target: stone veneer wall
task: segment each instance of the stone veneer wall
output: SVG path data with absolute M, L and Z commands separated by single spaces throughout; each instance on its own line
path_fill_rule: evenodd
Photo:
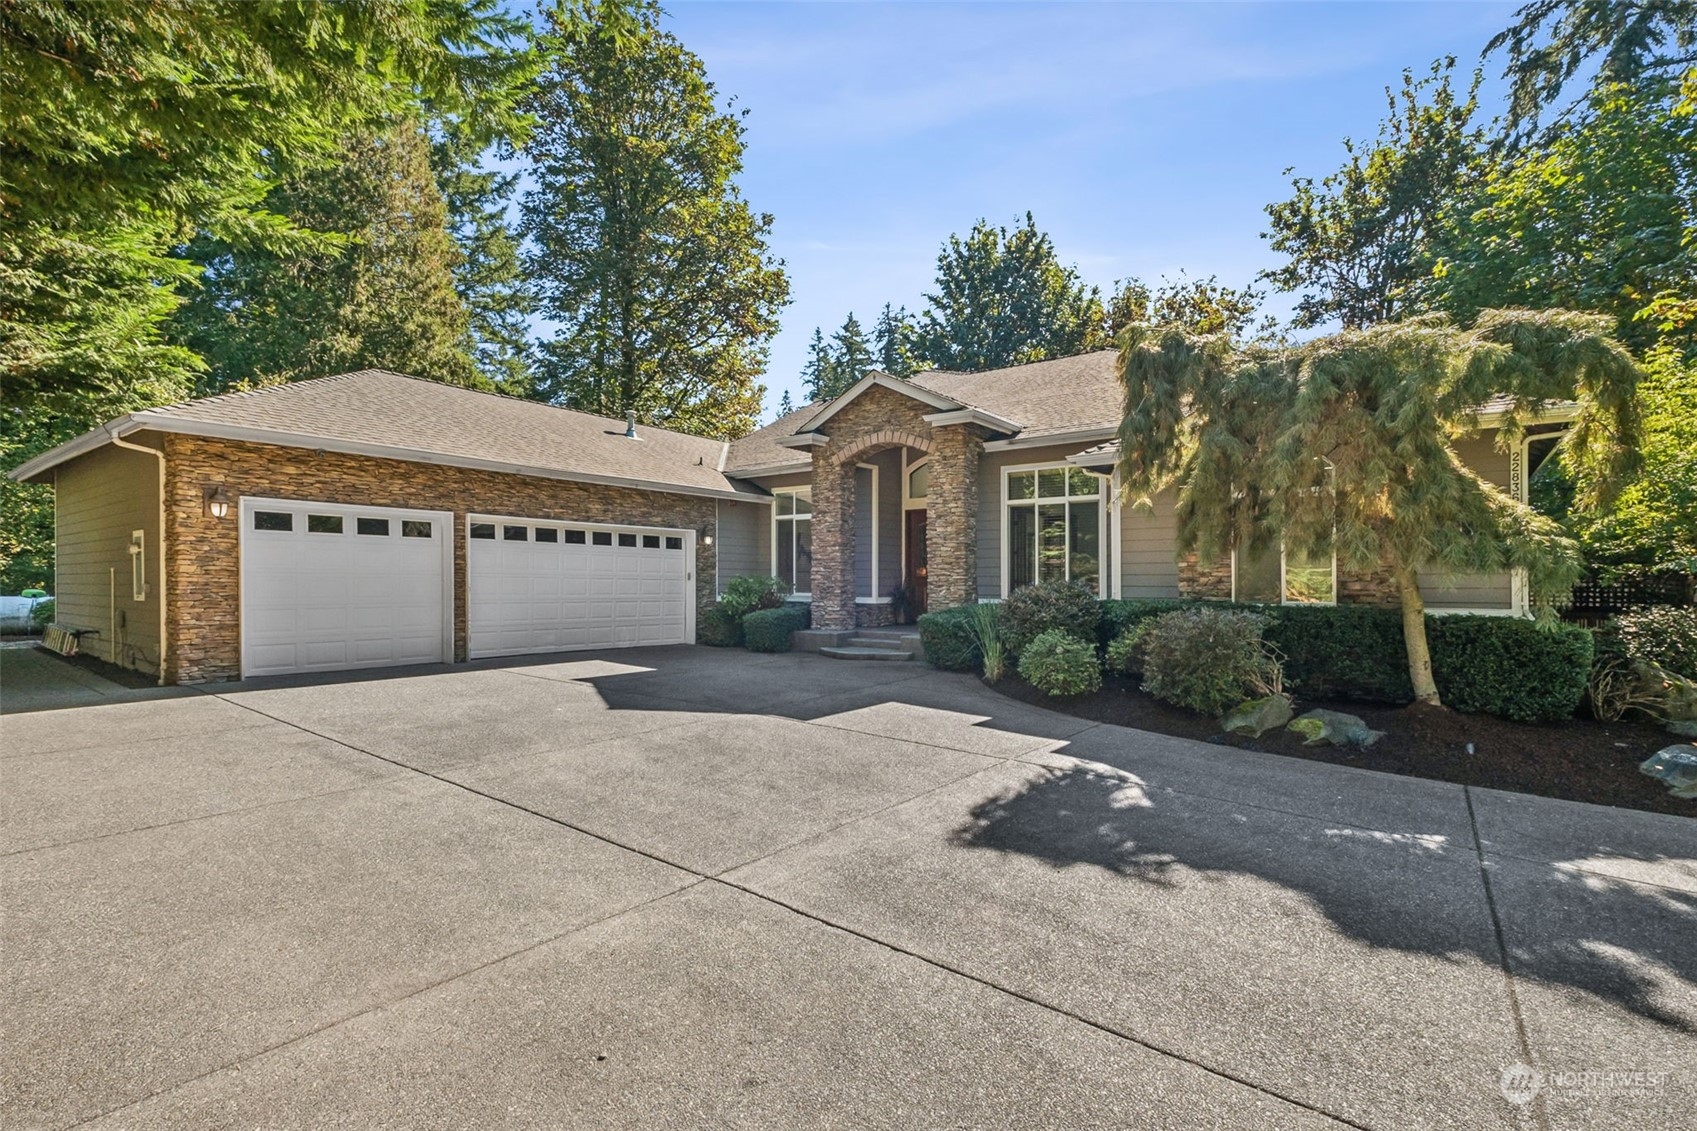
M 233 501 L 249 496 L 453 512 L 454 657 L 464 660 L 467 646 L 465 516 L 477 513 L 569 521 L 632 524 L 714 531 L 716 506 L 713 499 L 442 466 L 170 434 L 164 439 L 167 459 L 166 576 L 170 637 L 167 678 L 174 683 L 238 678 L 240 673 L 239 508 L 220 521 L 203 514 L 204 489 L 221 484 Z M 714 597 L 715 549 L 698 536 L 695 567 L 697 608 L 705 609 Z
M 928 503 L 927 528 L 928 557 L 927 602 L 930 609 L 939 610 L 978 602 L 978 548 L 976 528 L 978 509 L 978 467 L 983 448 L 983 437 L 973 425 L 952 425 L 936 429 Z
M 909 447 L 931 452 L 934 445 L 932 431 L 922 418 L 930 409 L 909 397 L 876 385 L 847 404 L 820 429 L 829 442 L 813 448 L 812 520 L 813 546 L 812 598 L 813 626 L 820 629 L 846 629 L 869 626 L 866 621 L 879 617 L 875 606 L 857 606 L 854 599 L 855 505 L 853 476 L 855 460 L 895 447 Z M 930 570 L 934 578 L 938 563 L 937 551 L 947 544 L 928 534 L 931 542 Z M 937 503 L 934 469 L 930 521 L 934 523 Z

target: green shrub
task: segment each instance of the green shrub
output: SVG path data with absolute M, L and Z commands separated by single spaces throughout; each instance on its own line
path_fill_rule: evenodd
M 1651 606 L 1613 617 L 1607 627 L 1618 640 L 1626 656 L 1636 662 L 1654 664 L 1669 672 L 1690 679 L 1697 679 L 1697 607 Z
M 1052 631 L 1060 631 L 1093 645 L 1097 644 L 1097 630 L 1101 617 L 1101 604 L 1089 588 L 1080 581 L 1042 583 L 1016 589 L 1001 604 L 1002 636 L 1009 650 L 1016 654 L 1039 635 Z
M 1060 629 L 1051 629 L 1028 641 L 1018 659 L 1018 669 L 1021 676 L 1034 687 L 1054 697 L 1072 697 L 1096 691 L 1101 688 L 1101 672 L 1094 643 Z
M 1006 673 L 1007 651 L 1001 635 L 1000 608 L 997 604 L 985 602 L 970 607 L 972 614 L 970 619 L 971 627 L 983 661 L 982 671 L 985 679 L 994 682 L 1001 680 Z
M 35 630 L 42 630 L 52 623 L 55 613 L 56 603 L 54 598 L 48 597 L 37 601 L 31 608 L 31 624 Z
M 785 583 L 776 577 L 744 576 L 731 579 L 726 583 L 720 596 L 718 606 L 729 615 L 739 620 L 752 611 L 777 608 L 785 604 L 789 591 Z
M 940 670 L 970 672 L 979 670 L 983 659 L 975 631 L 975 606 L 964 606 L 922 614 L 917 622 L 926 661 Z
M 804 627 L 805 617 L 801 611 L 793 608 L 785 607 L 755 610 L 742 618 L 742 628 L 745 645 L 750 651 L 768 653 L 786 652 L 791 649 L 793 633 Z
M 1524 618 L 1454 615 L 1428 618 L 1427 626 L 1435 680 L 1443 703 L 1459 711 L 1489 714 L 1521 722 L 1552 722 L 1571 717 L 1584 695 L 1594 656 L 1592 633 L 1581 626 L 1561 624 L 1544 627 Z
M 1149 618 L 1140 621 L 1125 629 L 1107 645 L 1103 667 L 1108 671 L 1127 676 L 1140 676 L 1143 671 L 1143 656 L 1142 643 L 1144 637 L 1155 618 Z
M 1255 613 L 1225 609 L 1197 608 L 1169 612 L 1151 621 L 1142 634 L 1144 689 L 1157 699 L 1209 715 L 1220 716 L 1248 698 L 1278 693 L 1283 689 L 1278 660 L 1261 636 L 1267 618 Z
M 1276 606 L 1265 609 L 1268 621 L 1262 636 L 1283 653 L 1285 678 L 1307 698 L 1404 705 L 1413 700 L 1400 610 L 1355 606 Z
M 704 609 L 698 617 L 697 630 L 697 642 L 701 645 L 715 647 L 740 647 L 743 642 L 741 622 L 717 605 Z

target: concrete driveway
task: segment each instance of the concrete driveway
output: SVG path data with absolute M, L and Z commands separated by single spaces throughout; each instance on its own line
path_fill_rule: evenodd
M 1254 754 L 1075 720 L 1001 698 L 971 679 L 913 666 L 676 647 L 159 692 L 100 687 L 31 652 L 0 650 L 4 903 L 0 1125 L 9 1126 L 761 1127 L 1656 1128 L 1697 1127 L 1697 821 L 1496 793 Z M 1517 1100 L 1504 1099 L 1503 1069 L 1530 1064 Z

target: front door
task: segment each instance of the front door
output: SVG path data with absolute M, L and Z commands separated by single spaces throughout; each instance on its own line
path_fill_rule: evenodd
M 909 596 L 910 615 L 916 618 L 927 611 L 927 511 L 922 508 L 906 510 L 906 560 L 904 564 L 905 579 L 904 584 Z

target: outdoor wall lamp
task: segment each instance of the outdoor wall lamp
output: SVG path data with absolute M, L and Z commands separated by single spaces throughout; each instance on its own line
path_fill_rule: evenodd
M 231 503 L 222 485 L 206 489 L 204 500 L 204 507 L 205 513 L 214 519 L 221 520 L 227 515 Z
M 714 543 L 714 538 L 710 527 L 702 527 L 700 530 L 701 544 L 705 546 L 712 546 Z

